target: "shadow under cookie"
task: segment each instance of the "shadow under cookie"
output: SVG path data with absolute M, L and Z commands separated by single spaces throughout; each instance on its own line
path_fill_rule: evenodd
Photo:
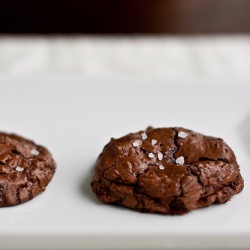
M 80 183 L 80 184 L 79 188 L 82 195 L 86 198 L 92 202 L 96 203 L 97 204 L 101 204 L 101 203 L 96 197 L 91 188 L 90 183 L 91 180 L 93 175 L 94 175 L 95 167 L 96 163 L 93 163 L 90 168 L 87 172 L 88 173 L 84 175 Z

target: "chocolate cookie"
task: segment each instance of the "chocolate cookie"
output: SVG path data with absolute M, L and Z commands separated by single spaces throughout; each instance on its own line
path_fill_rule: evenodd
M 47 149 L 17 135 L 13 134 L 0 133 L 0 207 L 17 205 L 30 200 L 42 192 L 45 191 L 46 187 L 54 175 L 56 167 L 51 155 Z
M 95 172 L 91 185 L 93 190 L 101 201 L 105 203 L 116 203 L 137 210 L 147 212 L 153 212 L 167 214 L 183 214 L 189 211 L 197 208 L 206 207 L 214 203 L 225 203 L 235 194 L 239 193 L 243 188 L 244 184 L 234 153 L 226 143 L 221 139 L 203 135 L 187 129 L 181 128 L 148 128 L 147 130 L 129 134 L 119 139 L 112 139 L 104 148 L 97 161 Z

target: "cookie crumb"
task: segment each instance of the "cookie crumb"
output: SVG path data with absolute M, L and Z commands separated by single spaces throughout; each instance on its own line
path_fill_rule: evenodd
M 19 166 L 17 166 L 16 169 L 16 171 L 21 172 L 25 169 L 24 168 Z
M 149 153 L 148 156 L 150 158 L 154 158 L 154 154 L 153 153 Z
M 133 146 L 136 147 L 140 146 L 141 145 L 141 141 L 137 140 L 133 142 Z
M 33 155 L 39 155 L 39 151 L 35 149 L 32 149 L 30 153 Z
M 176 161 L 177 164 L 182 165 L 184 164 L 184 158 L 185 157 L 181 156 L 177 158 Z
M 159 160 L 162 160 L 163 158 L 163 154 L 160 152 L 158 152 L 157 156 Z
M 178 137 L 182 138 L 186 138 L 187 137 L 187 133 L 186 133 L 182 131 L 181 131 L 179 132 L 178 133 Z
M 142 140 L 146 140 L 147 139 L 147 135 L 144 131 L 141 135 Z
M 159 169 L 162 170 L 166 169 L 165 168 L 163 165 L 159 165 Z
M 153 139 L 152 138 L 151 145 L 155 145 L 157 142 L 157 140 Z

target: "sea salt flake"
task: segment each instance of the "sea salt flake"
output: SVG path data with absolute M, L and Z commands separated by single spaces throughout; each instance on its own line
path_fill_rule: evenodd
M 147 135 L 144 131 L 141 135 L 142 140 L 146 140 L 147 139 Z
M 160 152 L 158 152 L 157 156 L 159 160 L 162 160 L 163 158 L 163 154 Z
M 29 152 L 33 155 L 39 155 L 39 151 L 35 149 L 33 149 Z
M 186 138 L 187 137 L 187 133 L 186 133 L 182 131 L 181 130 L 178 134 L 178 137 L 182 138 Z
M 157 142 L 157 140 L 153 139 L 152 138 L 151 145 L 155 145 Z
M 139 140 L 137 140 L 133 142 L 133 146 L 136 147 L 140 146 L 141 145 L 141 141 Z
M 19 166 L 17 166 L 16 169 L 16 171 L 21 172 L 25 169 L 24 168 Z
M 154 154 L 153 153 L 149 153 L 148 156 L 150 158 L 154 158 Z
M 162 170 L 166 169 L 165 168 L 163 165 L 159 165 L 159 169 Z
M 184 158 L 185 157 L 181 156 L 177 158 L 175 162 L 180 165 L 183 165 L 184 163 Z

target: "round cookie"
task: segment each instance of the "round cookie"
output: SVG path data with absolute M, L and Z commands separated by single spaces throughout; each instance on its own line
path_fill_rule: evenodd
M 17 205 L 30 200 L 42 192 L 43 192 L 55 173 L 56 165 L 49 151 L 45 148 L 36 144 L 31 141 L 14 134 L 0 133 L 0 207 Z
M 93 178 L 91 185 L 93 190 L 101 201 L 105 203 L 116 203 L 139 211 L 160 213 L 167 214 L 183 214 L 189 211 L 197 208 L 206 207 L 214 203 L 225 203 L 235 194 L 239 193 L 243 188 L 244 184 L 234 153 L 226 143 L 221 139 L 203 135 L 187 129 L 181 128 L 159 128 L 155 129 L 150 127 L 145 131 L 140 131 L 137 133 L 132 133 L 118 139 L 112 139 L 104 148 L 97 161 Z

